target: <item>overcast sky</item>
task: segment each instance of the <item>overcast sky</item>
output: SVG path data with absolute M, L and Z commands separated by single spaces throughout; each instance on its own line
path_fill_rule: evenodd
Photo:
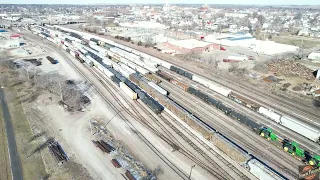
M 227 4 L 247 4 L 268 5 L 320 5 L 320 0 L 222 0 L 224 1 L 218 0 L 164 0 L 122 0 L 118 1 L 112 0 L 0 0 L 0 4 L 81 4 L 110 3 L 120 3 L 124 4 L 133 3 L 164 3 L 168 2 L 169 4 L 172 3 L 181 3 L 208 4 L 222 4 L 220 3 Z

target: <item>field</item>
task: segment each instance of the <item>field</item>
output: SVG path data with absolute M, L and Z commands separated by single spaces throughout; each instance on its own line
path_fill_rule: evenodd
M 11 173 L 9 159 L 8 148 L 6 134 L 5 127 L 5 123 L 3 117 L 2 110 L 0 107 L 0 179 L 11 179 Z
M 272 36 L 271 42 L 272 41 L 274 41 L 278 43 L 286 44 L 291 45 L 295 45 L 299 47 L 307 48 L 311 48 L 316 46 L 320 46 L 320 42 L 319 39 L 316 39 L 314 40 L 310 37 L 303 38 L 302 36 Z M 266 37 L 268 37 L 267 35 Z
M 28 158 L 27 157 L 32 151 L 38 147 L 38 143 L 35 141 L 29 142 L 33 135 L 30 128 L 28 121 L 24 113 L 21 102 L 20 103 L 20 98 L 17 93 L 16 89 L 19 85 L 12 86 L 13 84 L 13 78 L 9 78 L 9 83 L 7 88 L 4 88 L 4 91 L 8 105 L 16 140 L 17 149 L 19 156 L 22 168 L 22 173 L 25 180 L 29 180 L 40 179 L 46 176 L 46 173 L 41 155 L 41 154 L 37 153 Z

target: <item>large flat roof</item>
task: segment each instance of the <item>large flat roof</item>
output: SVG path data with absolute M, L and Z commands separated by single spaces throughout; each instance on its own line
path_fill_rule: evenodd
M 181 47 L 189 49 L 191 49 L 199 47 L 204 47 L 209 45 L 213 43 L 209 43 L 207 42 L 201 41 L 194 39 L 189 39 L 187 40 L 177 40 L 169 41 L 170 44 Z

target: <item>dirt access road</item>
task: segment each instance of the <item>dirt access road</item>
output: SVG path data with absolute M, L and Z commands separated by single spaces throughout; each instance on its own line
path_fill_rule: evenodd
M 17 150 L 16 141 L 14 133 L 14 130 L 12 125 L 11 118 L 9 110 L 7 103 L 5 99 L 5 94 L 2 88 L 0 88 L 0 97 L 1 105 L 3 116 L 5 123 L 6 132 L 7 136 L 9 153 L 10 162 L 12 178 L 15 180 L 22 180 L 23 178 L 22 174 L 22 170 L 20 161 L 19 156 Z

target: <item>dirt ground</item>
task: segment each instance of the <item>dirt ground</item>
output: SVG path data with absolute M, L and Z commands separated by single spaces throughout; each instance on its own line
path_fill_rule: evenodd
M 110 161 L 110 157 L 104 154 L 94 146 L 91 140 L 97 138 L 91 134 L 89 127 L 89 120 L 95 117 L 99 117 L 107 122 L 114 114 L 113 110 L 98 96 L 94 93 L 89 97 L 93 100 L 87 111 L 75 114 L 68 113 L 55 103 L 56 99 L 49 101 L 47 96 L 43 95 L 38 98 L 36 102 L 29 105 L 29 110 L 33 109 L 40 118 L 32 118 L 35 122 L 31 123 L 35 132 L 40 132 L 46 130 L 46 137 L 54 136 L 60 143 L 70 157 L 71 161 L 80 164 L 87 170 L 88 174 L 83 173 L 95 179 L 123 179 L 122 174 L 124 170 L 115 169 Z M 112 133 L 115 138 L 124 142 L 124 143 L 139 161 L 146 165 L 148 169 L 152 170 L 160 166 L 164 172 L 158 179 L 177 179 L 176 174 L 150 150 L 122 119 L 117 116 L 108 125 L 108 130 Z M 156 148 L 168 158 L 182 169 L 186 175 L 189 173 L 192 162 L 175 152 L 172 152 L 172 148 L 165 144 L 158 138 L 154 138 L 154 134 L 145 129 L 135 121 L 135 124 L 148 140 L 155 143 Z M 59 59 L 59 64 L 55 65 L 43 62 L 43 71 L 57 68 L 59 73 L 71 79 L 81 79 L 79 75 L 65 61 L 58 51 L 49 48 L 47 51 L 53 57 Z M 63 166 L 68 166 L 69 162 L 64 165 L 58 166 L 53 163 L 54 168 L 50 168 L 51 165 L 46 168 L 52 176 L 57 177 Z M 193 173 L 193 177 L 203 179 L 207 179 L 207 177 L 202 169 L 194 168 Z M 46 150 L 42 152 L 46 166 L 53 162 L 46 156 Z M 74 174 L 69 172 L 69 176 L 65 175 L 65 177 L 70 177 Z M 76 172 L 83 172 L 79 168 Z M 109 94 L 109 98 L 113 98 Z

